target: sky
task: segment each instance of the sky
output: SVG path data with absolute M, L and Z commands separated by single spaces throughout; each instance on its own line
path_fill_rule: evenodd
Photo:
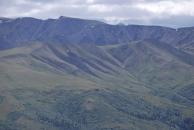
M 32 17 L 44 19 L 51 18 L 57 18 L 60 16 L 75 17 L 87 19 L 93 19 L 102 20 L 107 22 L 111 24 L 116 24 L 120 23 L 129 24 L 154 25 L 166 26 L 171 27 L 183 27 L 194 26 L 194 0 L 0 0 L 0 17 Z

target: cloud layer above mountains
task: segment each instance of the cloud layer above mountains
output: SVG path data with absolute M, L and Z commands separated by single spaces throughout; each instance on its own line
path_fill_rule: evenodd
M 174 27 L 194 26 L 194 0 L 0 0 L 0 17 L 33 17 L 46 19 L 47 18 L 56 18 L 60 16 L 66 16 L 83 18 L 88 19 L 93 19 L 104 20 L 108 22 L 113 24 L 123 22 L 121 23 L 135 24 L 158 25 Z

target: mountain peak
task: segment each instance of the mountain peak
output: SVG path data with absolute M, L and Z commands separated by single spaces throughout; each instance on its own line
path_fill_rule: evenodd
M 11 18 L 1 17 L 0 18 L 0 23 L 6 22 L 12 20 Z
M 57 19 L 60 20 L 65 20 L 76 21 L 80 21 L 84 22 L 88 23 L 86 22 L 91 23 L 91 22 L 96 23 L 105 24 L 105 22 L 100 21 L 92 19 L 87 19 L 74 17 L 62 16 L 61 16 Z
M 78 18 L 65 16 L 61 16 L 58 18 L 59 20 L 64 19 L 62 20 L 66 19 L 67 21 L 67 19 L 78 20 L 85 20 L 87 19 Z
M 71 18 L 73 17 L 61 16 L 57 19 L 64 19 Z

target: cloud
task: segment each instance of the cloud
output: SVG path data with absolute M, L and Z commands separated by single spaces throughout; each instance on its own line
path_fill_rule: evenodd
M 128 24 L 136 24 L 161 25 L 174 27 L 187 26 L 194 26 L 193 18 L 194 20 L 194 0 L 0 0 L 0 16 L 7 17 L 24 17 L 26 16 L 46 19 L 47 18 L 56 18 L 62 15 L 67 16 L 83 18 L 90 19 L 103 19 L 112 24 L 118 23 L 122 22 Z
M 176 1 L 162 1 L 150 3 L 138 3 L 136 6 L 137 8 L 148 11 L 151 13 L 153 13 L 159 15 L 163 14 L 172 15 L 187 15 L 194 16 L 194 10 L 193 5 L 194 7 L 194 2 L 193 0 L 189 1 L 182 1 L 184 0 L 180 1 L 178 0 L 178 2 Z

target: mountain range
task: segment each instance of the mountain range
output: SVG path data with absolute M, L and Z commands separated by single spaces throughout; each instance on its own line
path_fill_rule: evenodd
M 43 20 L 29 17 L 19 18 L 0 18 L 0 121 L 0 130 L 106 130 L 194 130 L 194 27 L 179 28 L 177 29 L 159 26 L 129 25 L 113 25 L 93 20 L 88 20 L 61 16 L 60 18 Z

